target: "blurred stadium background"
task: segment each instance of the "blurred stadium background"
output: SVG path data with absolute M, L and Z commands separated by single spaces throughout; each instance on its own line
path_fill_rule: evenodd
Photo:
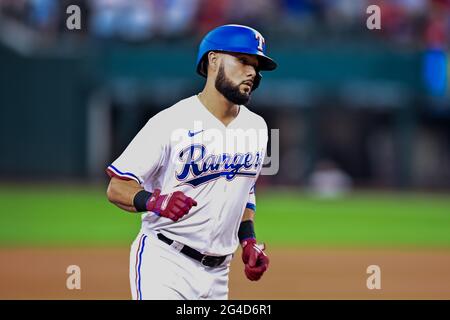
M 195 73 L 195 59 L 198 42 L 209 29 L 225 23 L 239 23 L 253 26 L 265 36 L 269 54 L 280 64 L 276 72 L 264 74 L 262 84 L 251 99 L 250 108 L 264 117 L 270 128 L 280 129 L 280 167 L 277 176 L 261 176 L 258 186 L 257 234 L 274 250 L 273 271 L 266 281 L 252 286 L 246 285 L 238 263 L 232 277 L 231 298 L 246 298 L 450 298 L 450 24 L 450 1 L 446 0 L 215 0 L 0 0 L 0 232 L 0 298 L 128 298 L 127 275 L 128 248 L 139 227 L 139 217 L 124 214 L 107 202 L 105 192 L 108 181 L 104 171 L 151 116 L 181 99 L 201 91 L 204 80 Z M 77 294 L 64 289 L 64 262 L 83 258 L 97 277 L 97 284 Z M 365 263 L 383 261 L 390 272 L 386 277 L 392 285 L 376 296 L 365 287 Z M 381 7 L 381 30 L 368 30 L 366 7 L 375 3 Z M 75 4 L 81 8 L 81 30 L 68 30 L 66 7 Z M 287 270 L 276 261 L 301 257 L 295 268 Z M 348 286 L 341 275 L 354 271 L 361 281 Z M 405 269 L 414 270 L 409 275 L 417 280 L 417 287 L 410 293 Z M 313 264 L 319 261 L 323 266 L 336 263 L 338 271 L 322 270 Z M 73 256 L 61 257 L 74 248 L 85 248 Z M 280 289 L 263 290 L 264 285 L 279 283 Z M 105 274 L 113 262 L 121 268 Z M 329 285 L 322 286 L 312 280 L 320 278 Z M 28 280 L 38 282 L 39 286 L 30 287 Z M 355 262 L 342 265 L 343 257 Z M 351 259 L 350 250 L 361 250 Z

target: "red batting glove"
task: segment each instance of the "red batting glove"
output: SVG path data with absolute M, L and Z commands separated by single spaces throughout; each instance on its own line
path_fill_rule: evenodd
M 248 279 L 252 281 L 258 281 L 267 269 L 269 264 L 269 259 L 263 250 L 265 249 L 260 247 L 256 243 L 256 239 L 247 239 L 242 242 L 242 249 L 243 247 L 242 255 L 242 259 L 245 265 L 245 273 Z
M 161 189 L 155 189 L 150 198 L 147 202 L 146 206 L 147 210 L 155 213 L 160 216 L 166 217 L 174 221 L 177 221 L 186 214 L 188 213 L 192 206 L 197 206 L 197 202 L 191 198 L 186 196 L 183 192 L 179 191 L 165 195 L 161 195 Z

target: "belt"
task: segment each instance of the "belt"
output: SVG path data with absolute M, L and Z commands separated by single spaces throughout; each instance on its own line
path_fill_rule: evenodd
M 225 260 L 227 256 L 210 256 L 201 254 L 200 252 L 186 245 L 183 245 L 180 251 L 181 252 L 187 256 L 194 259 L 198 261 L 203 265 L 209 267 L 216 267 L 222 264 Z M 168 238 L 159 232 L 157 235 L 158 239 L 164 242 L 169 245 L 172 245 L 174 241 Z

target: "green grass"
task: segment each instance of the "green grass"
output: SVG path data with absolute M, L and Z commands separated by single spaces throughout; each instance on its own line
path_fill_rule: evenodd
M 53 245 L 57 246 L 76 245 L 119 245 L 130 244 L 140 227 L 140 216 L 128 213 L 117 208 L 108 202 L 105 191 L 98 188 L 63 187 L 42 187 L 16 188 L 12 189 L 0 188 L 0 201 L 2 205 L 0 212 L 0 245 Z
M 403 193 L 356 193 L 340 199 L 330 200 L 319 199 L 300 192 L 267 192 L 257 194 L 256 230 L 259 239 L 275 246 L 348 247 L 409 247 L 450 248 L 450 197 L 443 195 L 434 195 Z M 80 245 L 130 245 L 140 227 L 140 217 L 135 214 L 130 214 L 117 208 L 108 202 L 103 189 L 90 187 L 43 187 L 33 186 L 8 188 L 0 185 L 0 246 L 57 246 Z
M 257 213 L 258 238 L 265 239 L 268 243 L 321 246 L 384 247 L 445 247 L 450 248 L 450 198 L 443 196 L 433 196 L 421 194 L 393 194 L 359 193 L 340 199 L 319 199 L 303 194 L 288 193 L 286 194 L 267 194 L 263 197 L 259 197 Z

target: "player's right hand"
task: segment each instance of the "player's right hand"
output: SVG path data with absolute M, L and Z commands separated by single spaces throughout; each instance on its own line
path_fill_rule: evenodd
M 152 211 L 158 215 L 168 218 L 174 221 L 177 221 L 186 214 L 188 213 L 192 206 L 197 206 L 197 202 L 193 199 L 185 195 L 183 192 L 179 191 L 164 195 L 160 195 L 161 191 L 160 189 L 155 189 L 152 194 L 146 205 L 148 211 Z

